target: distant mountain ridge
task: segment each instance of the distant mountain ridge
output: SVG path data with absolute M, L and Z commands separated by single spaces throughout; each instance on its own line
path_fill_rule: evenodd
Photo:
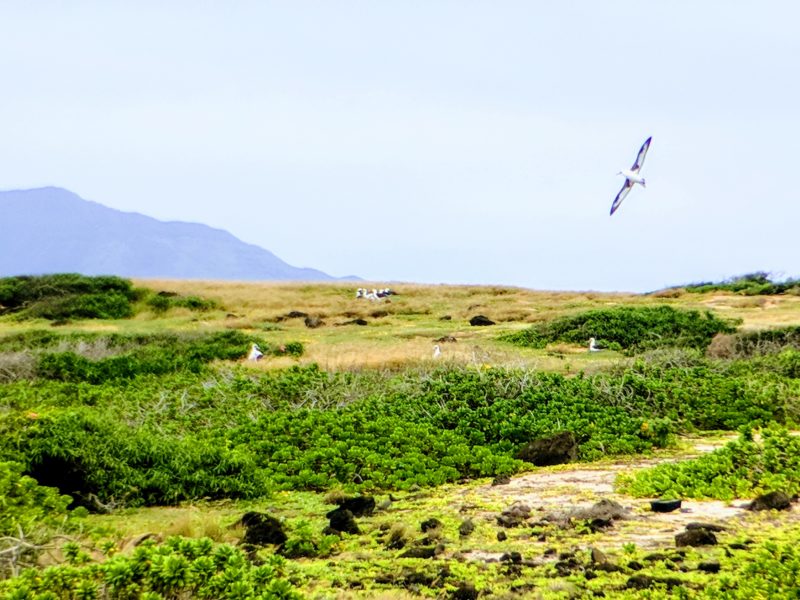
M 359 279 L 353 276 L 336 278 L 316 269 L 291 266 L 267 250 L 240 240 L 228 232 L 205 225 L 185 222 L 165 222 L 137 213 L 124 212 L 84 199 L 66 189 L 48 187 L 26 190 L 0 191 L 0 276 L 76 272 L 88 275 L 110 274 L 128 277 L 190 279 L 309 281 L 330 281 L 338 279 Z

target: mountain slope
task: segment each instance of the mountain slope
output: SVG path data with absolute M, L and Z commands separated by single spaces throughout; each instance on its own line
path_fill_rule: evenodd
M 122 212 L 82 198 L 64 189 L 49 187 L 36 189 L 0 192 L 0 276 L 65 272 L 79 272 L 85 274 L 112 274 L 131 277 L 243 280 L 297 280 L 320 281 L 336 279 L 316 269 L 293 267 L 265 249 L 243 242 L 227 232 L 200 224 L 181 222 L 164 222 L 136 213 Z

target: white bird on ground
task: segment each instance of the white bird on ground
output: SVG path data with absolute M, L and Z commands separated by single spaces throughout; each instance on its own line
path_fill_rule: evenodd
M 640 176 L 640 171 L 651 142 L 652 136 L 644 142 L 639 151 L 636 160 L 633 165 L 629 170 L 624 170 L 617 173 L 624 175 L 626 179 L 622 188 L 617 195 L 611 207 L 610 213 L 612 216 L 636 183 L 646 187 L 646 183 L 644 178 Z
M 259 348 L 258 344 L 253 343 L 250 352 L 248 356 L 248 360 L 253 361 L 257 361 L 263 357 L 263 353 Z
M 356 297 L 357 299 L 363 297 L 365 292 L 366 291 L 362 288 L 358 288 L 356 292 Z
M 589 338 L 589 349 L 588 347 L 589 352 L 596 352 L 602 350 L 596 345 L 596 341 L 594 337 Z
M 433 358 L 435 359 L 441 356 L 441 350 L 439 345 L 435 345 L 433 349 Z

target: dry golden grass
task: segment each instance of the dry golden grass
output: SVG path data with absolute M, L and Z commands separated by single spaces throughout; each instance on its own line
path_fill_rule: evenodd
M 207 330 L 240 329 L 273 344 L 300 340 L 307 350 L 301 359 L 269 357 L 250 368 L 269 369 L 314 362 L 327 369 L 394 368 L 434 364 L 433 345 L 438 343 L 443 354 L 435 361 L 466 365 L 496 365 L 566 371 L 591 370 L 622 358 L 611 351 L 589 355 L 583 347 L 559 344 L 542 351 L 518 348 L 497 340 L 501 334 L 526 328 L 532 323 L 591 309 L 625 305 L 667 304 L 684 308 L 711 309 L 725 317 L 742 319 L 745 328 L 754 329 L 800 323 L 800 296 L 749 297 L 719 293 L 695 294 L 673 289 L 667 294 L 642 295 L 622 293 L 537 291 L 513 287 L 492 286 L 399 284 L 392 286 L 399 294 L 377 302 L 355 298 L 356 287 L 383 288 L 383 283 L 352 282 L 322 283 L 227 282 L 190 280 L 136 280 L 136 285 L 159 291 L 164 290 L 216 300 L 223 309 L 202 313 L 176 308 L 161 316 L 146 311 L 127 321 L 79 322 L 62 328 L 101 331 Z M 324 325 L 315 329 L 307 328 L 302 318 L 283 319 L 291 310 L 322 318 Z M 471 327 L 468 320 L 481 313 L 497 323 L 490 327 Z M 31 325 L 6 321 L 0 325 L 0 332 L 13 332 Z M 368 325 L 344 324 L 355 319 L 364 319 Z M 457 342 L 437 342 L 444 336 L 453 336 Z

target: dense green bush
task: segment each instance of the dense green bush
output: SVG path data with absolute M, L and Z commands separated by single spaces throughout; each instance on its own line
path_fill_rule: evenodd
M 74 544 L 65 545 L 66 563 L 40 570 L 30 569 L 23 572 L 17 577 L 0 582 L 0 595 L 7 599 L 22 600 L 65 598 L 109 598 L 154 600 L 172 598 L 244 598 L 256 600 L 294 600 L 302 597 L 284 577 L 285 558 L 272 555 L 264 564 L 254 565 L 241 549 L 225 544 L 214 544 L 209 538 L 191 539 L 172 537 L 161 545 L 146 543 L 137 547 L 131 555 L 117 554 L 102 562 L 96 562 Z
M 132 303 L 141 297 L 142 291 L 134 289 L 129 280 L 114 276 L 87 276 L 76 274 L 56 274 L 52 275 L 7 277 L 0 279 L 0 306 L 4 312 L 18 312 L 27 317 L 36 317 L 54 320 L 95 318 L 110 319 L 126 318 L 133 315 Z
M 548 343 L 561 342 L 584 344 L 593 336 L 602 347 L 631 352 L 666 346 L 675 347 L 706 348 L 716 333 L 731 333 L 736 330 L 732 324 L 717 317 L 708 311 L 680 310 L 666 305 L 649 307 L 621 307 L 594 310 L 537 324 L 526 330 L 507 335 L 503 339 L 517 345 L 543 349 Z
M 157 313 L 164 313 L 173 308 L 185 308 L 193 311 L 204 312 L 220 308 L 220 306 L 216 301 L 192 295 L 188 296 L 183 296 L 172 293 L 161 292 L 153 293 L 147 300 L 147 305 Z
M 676 498 L 713 498 L 725 500 L 752 496 L 771 491 L 782 491 L 790 495 L 800 492 L 800 439 L 782 428 L 772 427 L 762 431 L 761 440 L 755 442 L 749 433 L 742 434 L 740 438 L 713 452 L 688 461 L 662 464 L 652 468 L 638 471 L 632 476 L 621 476 L 617 483 L 619 490 L 630 495 L 649 497 L 656 496 Z
M 736 276 L 720 282 L 701 282 L 678 286 L 689 292 L 698 293 L 718 291 L 726 291 L 750 296 L 755 295 L 773 295 L 787 293 L 800 293 L 800 279 L 787 279 L 783 281 L 774 281 L 768 272 L 755 272 Z

